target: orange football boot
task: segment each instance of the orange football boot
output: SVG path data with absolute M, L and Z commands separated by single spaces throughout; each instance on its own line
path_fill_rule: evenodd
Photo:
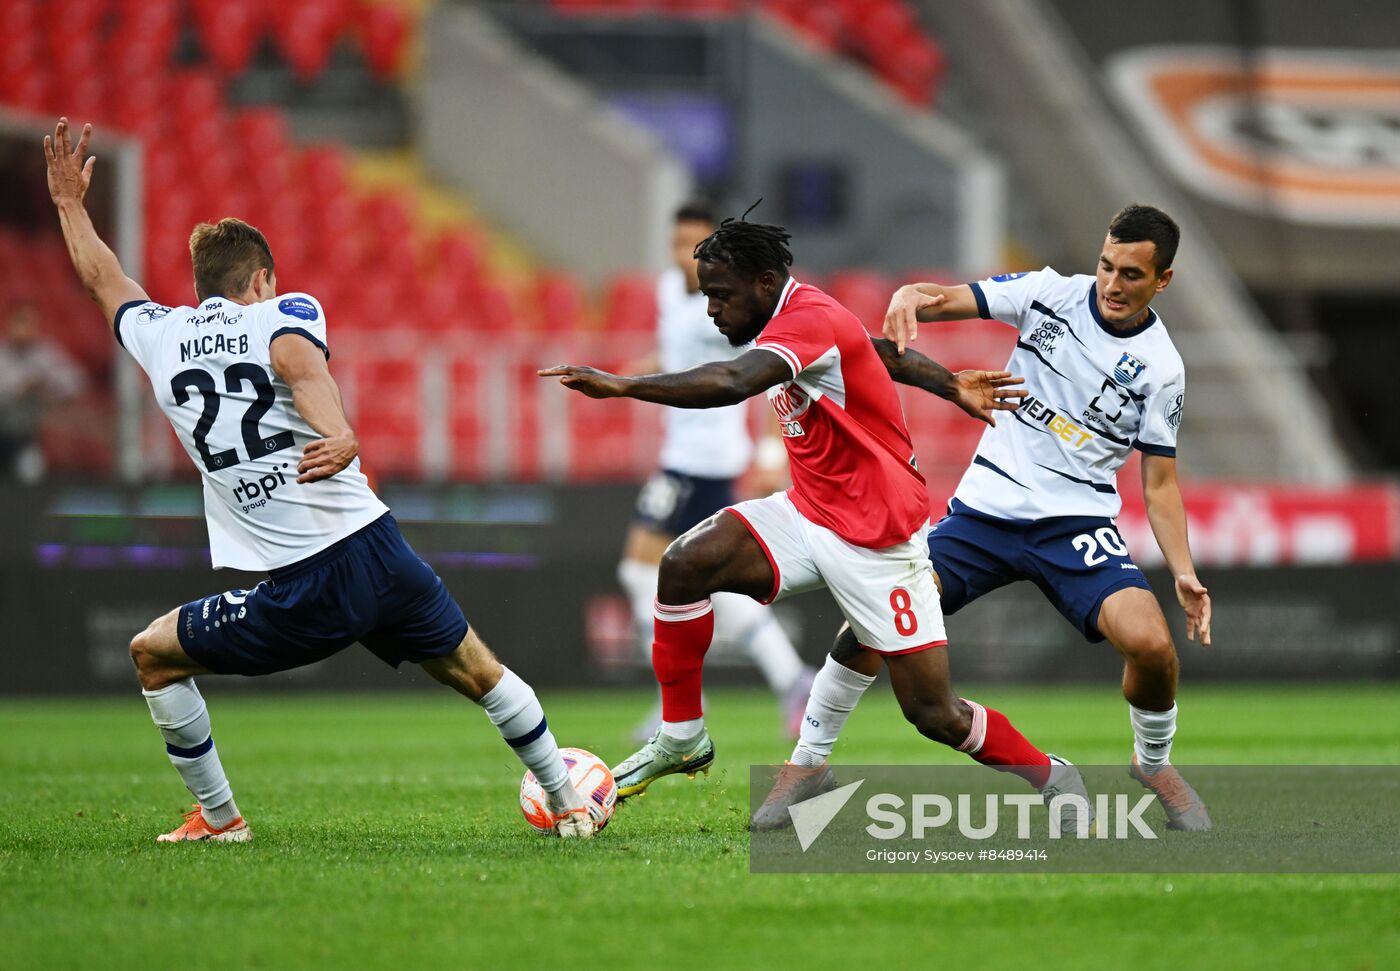
M 227 826 L 220 828 L 213 827 L 203 816 L 201 806 L 197 804 L 184 815 L 184 824 L 171 832 L 157 836 L 157 842 L 171 843 L 189 841 L 232 842 L 246 842 L 252 840 L 252 833 L 245 820 L 240 816 Z

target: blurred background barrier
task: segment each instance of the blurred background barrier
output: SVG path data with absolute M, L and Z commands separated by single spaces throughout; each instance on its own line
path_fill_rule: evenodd
M 186 601 L 256 583 L 260 576 L 210 570 L 197 488 L 177 486 L 131 491 L 96 488 L 0 491 L 8 523 L 0 566 L 0 627 L 6 664 L 0 694 L 130 691 L 134 682 L 127 651 L 130 638 L 151 619 Z M 635 493 L 621 486 L 537 487 L 387 488 L 385 494 L 411 543 L 432 563 L 485 639 L 530 681 L 549 686 L 650 683 L 650 667 L 634 643 L 629 608 L 617 590 L 613 571 Z M 1243 680 L 1400 677 L 1400 598 L 1383 594 L 1400 589 L 1400 564 L 1396 564 L 1395 493 L 1356 491 L 1324 496 L 1301 515 L 1297 497 L 1244 490 L 1194 497 L 1190 505 L 1216 515 L 1232 503 L 1252 503 L 1250 536 L 1272 539 L 1241 545 L 1226 525 L 1195 530 L 1203 575 L 1216 604 L 1214 647 L 1186 642 L 1177 611 L 1168 610 L 1186 678 Z M 958 678 L 1031 681 L 1116 680 L 1121 663 L 1109 645 L 1088 645 L 1030 584 L 1016 584 L 975 603 L 948 620 L 954 670 Z M 429 679 L 406 669 L 392 676 L 368 653 L 352 649 L 316 666 L 265 679 L 230 679 L 248 691 L 298 688 L 375 690 L 429 685 Z M 820 660 L 842 620 L 825 591 L 783 601 L 777 612 L 807 661 Z M 706 667 L 715 684 L 753 679 L 732 645 L 719 642 Z M 1376 502 L 1390 518 L 1387 545 L 1378 546 L 1362 527 L 1377 522 Z M 1171 578 L 1149 569 L 1159 595 L 1170 597 Z M 1135 553 L 1151 548 L 1125 527 L 1124 534 Z M 1338 539 L 1353 524 L 1359 531 L 1349 544 Z

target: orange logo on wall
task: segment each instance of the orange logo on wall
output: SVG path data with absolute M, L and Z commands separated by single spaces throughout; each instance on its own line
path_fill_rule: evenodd
M 1273 211 L 1298 221 L 1318 223 L 1400 224 L 1400 53 L 1260 49 L 1247 53 L 1237 48 L 1181 46 L 1139 49 L 1116 56 L 1108 66 L 1109 81 L 1140 126 L 1151 148 L 1186 185 L 1217 201 L 1237 207 Z

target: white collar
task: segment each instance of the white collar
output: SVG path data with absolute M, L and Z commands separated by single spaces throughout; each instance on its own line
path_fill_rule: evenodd
M 770 320 L 783 310 L 793 294 L 798 288 L 803 286 L 790 275 L 785 284 Z

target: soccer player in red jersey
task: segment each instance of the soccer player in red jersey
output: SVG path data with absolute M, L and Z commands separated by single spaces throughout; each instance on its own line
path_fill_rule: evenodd
M 945 396 L 988 421 L 992 408 L 1015 408 L 1012 376 L 970 371 L 954 377 L 928 359 L 897 355 L 889 341 L 873 342 L 856 317 L 827 295 L 790 277 L 789 234 L 780 227 L 729 219 L 697 247 L 699 278 L 715 326 L 734 346 L 754 345 L 734 360 L 707 364 L 679 373 L 624 377 L 576 366 L 560 366 L 539 372 L 591 397 L 629 397 L 677 407 L 705 408 L 729 405 L 765 391 L 782 427 L 794 488 L 729 507 L 672 542 L 662 559 L 657 594 L 653 667 L 662 690 L 663 726 L 644 747 L 613 769 L 621 798 L 638 794 L 663 775 L 709 770 L 715 750 L 702 721 L 701 670 L 714 628 L 710 595 L 728 590 L 765 602 L 824 586 L 830 590 L 863 647 L 882 655 L 903 713 L 921 734 L 1023 777 L 1046 795 L 1085 794 L 1078 770 L 1036 748 L 999 712 L 957 697 L 951 690 L 942 613 L 929 569 L 927 538 L 928 500 L 892 377 L 921 385 L 907 369 L 937 369 L 947 376 Z M 819 773 L 790 765 L 785 771 L 792 785 L 824 785 Z

